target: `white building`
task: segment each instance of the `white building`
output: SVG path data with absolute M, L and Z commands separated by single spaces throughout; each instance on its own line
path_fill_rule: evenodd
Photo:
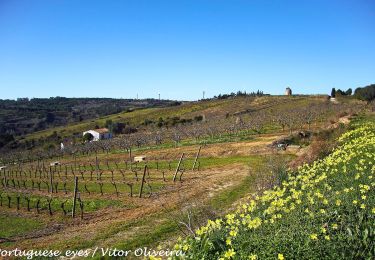
M 111 134 L 107 128 L 102 128 L 100 129 L 90 130 L 83 132 L 83 136 L 85 136 L 87 134 L 91 134 L 92 136 L 92 141 L 96 141 L 104 139 L 111 139 L 112 137 L 112 132 Z

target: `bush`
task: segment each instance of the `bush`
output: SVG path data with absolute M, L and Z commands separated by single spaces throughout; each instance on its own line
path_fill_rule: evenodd
M 357 88 L 354 93 L 354 96 L 359 99 L 362 100 L 370 102 L 371 101 L 375 99 L 375 84 L 374 84 L 367 86 L 363 88 Z
M 92 141 L 94 137 L 93 136 L 91 133 L 88 133 L 84 134 L 82 139 L 83 139 L 84 142 L 88 142 Z
M 125 134 L 129 134 L 136 133 L 138 131 L 137 128 L 133 127 L 129 125 L 128 125 L 124 128 L 123 133 Z
M 198 122 L 203 120 L 203 116 L 201 115 L 197 116 L 196 116 L 193 118 L 195 119 L 193 120 Z
M 2 147 L 11 142 L 14 141 L 14 136 L 10 134 L 0 134 L 0 147 Z

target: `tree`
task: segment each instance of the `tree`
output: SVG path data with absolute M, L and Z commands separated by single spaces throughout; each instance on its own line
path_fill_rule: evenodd
M 0 134 L 0 148 L 6 145 L 6 144 L 11 142 L 14 141 L 14 136 L 10 134 Z
M 340 96 L 342 96 L 346 95 L 345 92 L 344 92 L 340 89 L 339 89 L 335 91 L 336 94 Z
M 55 117 L 54 113 L 48 112 L 46 116 L 46 121 L 47 123 L 51 123 L 55 121 Z
M 85 135 L 84 133 L 83 140 L 85 142 L 89 142 L 93 140 L 94 136 L 90 133 L 86 133 Z
M 113 121 L 111 119 L 107 119 L 105 123 L 106 128 L 108 128 L 109 132 L 111 132 L 112 134 L 113 130 Z
M 331 93 L 331 97 L 334 98 L 335 98 L 336 94 L 336 92 L 335 88 L 332 88 Z
M 362 100 L 370 102 L 375 99 L 375 84 L 374 84 L 361 88 L 357 88 L 354 93 L 354 96 L 359 99 Z
M 119 134 L 123 133 L 124 128 L 125 130 L 126 125 L 125 123 L 121 123 L 120 122 L 112 124 L 112 132 L 115 134 Z
M 252 113 L 250 116 L 249 120 L 246 126 L 257 134 L 261 134 L 265 125 L 266 121 L 266 116 L 262 111 L 258 111 L 260 112 Z

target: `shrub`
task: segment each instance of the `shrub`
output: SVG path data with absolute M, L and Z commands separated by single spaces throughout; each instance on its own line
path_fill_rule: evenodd
M 91 133 L 88 133 L 84 134 L 82 139 L 83 139 L 84 142 L 88 142 L 92 141 L 94 137 L 93 136 Z
M 363 88 L 357 88 L 354 93 L 354 96 L 359 99 L 362 100 L 370 102 L 371 101 L 375 99 L 375 84 L 374 84 L 367 86 Z

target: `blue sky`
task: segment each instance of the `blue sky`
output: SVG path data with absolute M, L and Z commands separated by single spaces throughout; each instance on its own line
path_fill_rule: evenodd
M 272 94 L 282 94 L 286 86 L 290 86 L 294 92 L 306 94 L 329 93 L 332 87 L 344 89 L 375 83 L 375 2 L 370 0 L 336 1 L 287 1 L 281 0 L 267 1 L 211 0 L 167 1 L 149 0 L 120 1 L 68 0 L 22 0 L 18 1 L 0 0 L 0 98 L 67 96 L 72 97 L 113 97 L 135 98 L 138 92 L 139 98 L 152 97 L 156 98 L 159 92 L 162 98 L 192 100 L 201 98 L 203 89 L 208 96 L 240 90 L 253 91 L 259 89 Z

